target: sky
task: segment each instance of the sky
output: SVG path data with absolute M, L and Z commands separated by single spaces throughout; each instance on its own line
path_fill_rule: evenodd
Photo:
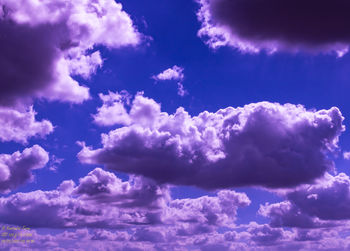
M 126 0 L 0 0 L 0 250 L 150 250 L 193 250 L 197 251 L 230 250 L 350 250 L 350 137 L 348 133 L 350 78 L 350 33 L 349 2 L 345 0 L 286 0 L 282 3 L 277 0 L 152 0 L 148 1 Z

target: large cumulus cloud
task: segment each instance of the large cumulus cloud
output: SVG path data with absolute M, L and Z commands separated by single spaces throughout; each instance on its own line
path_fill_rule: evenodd
M 77 74 L 87 79 L 103 63 L 99 51 L 93 51 L 94 46 L 103 45 L 109 48 L 118 48 L 122 46 L 135 45 L 140 42 L 140 35 L 135 29 L 128 14 L 122 10 L 122 6 L 113 0 L 99 1 L 84 0 L 72 1 L 57 0 L 53 1 L 22 1 L 0 0 L 0 44 L 2 51 L 0 62 L 0 99 L 2 105 L 10 105 L 29 100 L 33 97 L 43 97 L 50 100 L 56 100 L 79 103 L 89 98 L 88 88 L 80 85 L 72 76 Z
M 348 46 L 350 42 L 350 19 L 348 13 L 350 9 L 350 3 L 345 0 L 311 0 L 307 1 L 299 0 L 289 0 L 285 1 L 273 0 L 262 1 L 258 0 L 198 0 L 200 5 L 200 9 L 197 14 L 202 24 L 199 34 L 213 48 L 228 45 L 243 51 L 257 52 L 264 49 L 270 52 L 278 51 L 282 50 L 293 51 L 305 50 L 310 51 L 325 52 L 334 51 L 341 55 L 348 51 Z
M 21 153 L 18 151 L 12 154 L 0 154 L 0 192 L 8 192 L 29 181 L 33 180 L 32 170 L 43 168 L 49 160 L 48 153 L 44 149 L 37 145 L 32 146 L 34 147 L 24 149 Z
M 140 92 L 135 98 L 129 114 L 128 125 L 111 131 L 107 134 L 102 134 L 102 148 L 94 150 L 90 147 L 84 146 L 78 156 L 82 162 L 93 164 L 103 164 L 112 169 L 128 173 L 138 174 L 155 179 L 161 183 L 192 185 L 210 189 L 252 185 L 271 187 L 289 187 L 304 183 L 312 182 L 316 178 L 321 176 L 328 170 L 333 169 L 333 164 L 327 157 L 337 146 L 338 137 L 344 129 L 342 122 L 343 118 L 339 110 L 334 107 L 328 110 L 307 110 L 299 105 L 271 103 L 267 102 L 256 103 L 237 108 L 229 107 L 213 113 L 205 111 L 196 116 L 192 117 L 181 107 L 173 114 L 161 112 L 160 105 L 153 100 L 143 97 Z

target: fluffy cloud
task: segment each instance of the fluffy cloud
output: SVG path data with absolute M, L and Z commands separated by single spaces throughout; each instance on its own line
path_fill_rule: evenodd
M 174 80 L 181 81 L 184 79 L 183 68 L 175 65 L 171 68 L 169 68 L 165 70 L 157 75 L 152 77 L 153 79 L 161 81 L 168 80 Z
M 0 33 L 7 36 L 0 36 L 0 44 L 3 53 L 0 62 L 1 93 L 0 98 L 2 105 L 12 105 L 34 97 L 45 98 L 49 100 L 57 100 L 75 103 L 80 103 L 89 98 L 89 88 L 80 85 L 72 76 L 77 75 L 87 78 L 92 74 L 103 64 L 99 51 L 90 52 L 97 45 L 103 45 L 109 48 L 118 48 L 122 46 L 137 45 L 140 40 L 140 35 L 135 29 L 128 14 L 122 10 L 122 5 L 112 0 L 81 0 L 68 2 L 63 0 L 47 1 L 21 1 L 0 0 Z
M 183 72 L 184 70 L 185 69 L 176 65 L 175 65 L 171 68 L 169 68 L 165 70 L 157 75 L 152 76 L 153 79 L 157 81 L 173 80 L 178 81 L 177 86 L 178 84 L 178 95 L 183 96 L 187 94 L 187 91 L 185 90 L 183 85 L 182 82 L 183 81 L 185 76 Z
M 350 152 L 344 152 L 343 154 L 343 158 L 347 160 L 349 160 L 350 158 Z
M 236 218 L 237 208 L 249 206 L 251 202 L 245 194 L 227 190 L 223 190 L 218 192 L 216 197 L 203 196 L 195 199 L 177 199 L 170 202 L 165 214 L 166 222 L 176 223 L 180 223 L 177 232 L 178 235 L 183 235 L 183 236 L 196 234 L 200 233 L 211 232 L 214 227 L 219 226 L 232 227 Z
M 14 233 L 26 235 L 30 234 L 29 238 L 34 240 L 34 243 L 10 243 L 12 244 L 1 243 L 4 249 L 11 247 L 15 250 L 21 250 L 28 247 L 32 250 L 40 250 L 47 249 L 59 251 L 67 250 L 121 250 L 125 251 L 134 250 L 148 250 L 152 251 L 167 250 L 247 250 L 268 251 L 291 250 L 303 250 L 307 251 L 318 250 L 346 250 L 349 248 L 350 240 L 347 229 L 340 229 L 332 230 L 328 229 L 298 230 L 293 229 L 287 230 L 280 228 L 272 228 L 268 225 L 264 224 L 260 225 L 254 222 L 245 225 L 241 225 L 235 230 L 227 230 L 186 236 L 178 235 L 175 229 L 170 226 L 138 226 L 126 229 L 117 230 L 111 229 L 85 229 L 67 230 L 54 235 L 50 234 L 39 234 L 34 230 L 13 231 Z
M 113 174 L 106 172 L 98 168 L 89 173 L 86 177 L 80 179 L 77 187 L 73 181 L 68 180 L 63 182 L 56 190 L 48 191 L 43 191 L 39 190 L 26 193 L 17 193 L 5 198 L 0 198 L 0 221 L 4 223 L 19 225 L 25 225 L 33 227 L 67 228 L 70 227 L 93 227 L 120 228 L 127 224 L 150 224 L 157 220 L 157 209 L 161 207 L 162 200 L 168 198 L 162 189 L 145 180 L 135 179 L 123 182 Z
M 11 108 L 4 107 L 0 107 L 0 128 L 1 126 L 0 135 L 0 141 L 4 142 L 9 141 L 13 141 L 21 143 L 27 143 L 27 140 L 32 137 L 43 137 L 53 131 L 53 126 L 48 120 L 36 121 L 35 118 L 36 113 L 31 106 L 28 110 L 23 111 Z
M 271 218 L 271 225 L 276 226 L 301 227 L 306 228 L 333 226 L 345 224 L 342 220 L 350 220 L 350 206 L 350 179 L 345 173 L 341 173 L 336 176 L 326 175 L 326 178 L 313 185 L 309 186 L 303 186 L 293 191 L 286 194 L 287 200 L 279 203 L 271 204 L 267 204 L 261 207 L 259 211 L 264 216 Z
M 0 192 L 4 193 L 8 192 L 29 181 L 33 180 L 32 170 L 43 168 L 49 160 L 48 153 L 44 149 L 37 145 L 32 146 L 34 147 L 24 149 L 22 153 L 18 151 L 12 154 L 0 154 Z
M 109 92 L 107 96 L 101 93 L 100 92 L 99 96 L 103 103 L 103 105 L 97 109 L 97 114 L 93 116 L 95 123 L 101 126 L 110 126 L 119 124 L 126 125 L 130 124 L 131 120 L 129 115 L 124 105 L 129 105 L 131 96 L 125 91 L 119 93 L 117 92 Z
M 235 219 L 237 208 L 249 205 L 251 200 L 244 194 L 231 191 L 219 191 L 217 196 L 211 197 L 206 196 L 194 199 L 187 199 L 171 200 L 168 189 L 146 179 L 134 177 L 127 181 L 123 182 L 112 173 L 96 168 L 87 175 L 79 180 L 79 185 L 75 185 L 73 181 L 69 180 L 64 181 L 56 190 L 48 191 L 39 190 L 27 193 L 17 193 L 5 198 L 0 198 L 0 221 L 7 224 L 24 225 L 35 227 L 66 228 L 88 227 L 95 228 L 118 228 L 142 225 L 154 226 L 159 225 L 176 227 L 177 231 L 183 235 L 192 231 L 192 235 L 213 231 L 218 226 L 232 226 Z M 204 225 L 208 225 L 207 230 Z
M 349 1 L 341 0 L 331 1 L 325 0 L 312 0 L 306 2 L 302 0 L 290 0 L 282 2 L 277 0 L 262 1 L 256 0 L 197 0 L 200 5 L 200 9 L 197 14 L 202 26 L 198 34 L 204 39 L 209 46 L 215 48 L 226 45 L 234 47 L 241 51 L 256 52 L 263 50 L 270 52 L 281 51 L 297 51 L 301 50 L 321 52 L 327 52 L 334 51 L 341 55 L 347 52 L 350 41 L 350 35 L 348 25 L 350 21 L 348 14 L 350 7 Z
M 271 220 L 270 225 L 274 227 L 286 227 L 307 228 L 312 228 L 331 227 L 336 225 L 334 224 L 322 221 L 315 217 L 313 217 L 303 212 L 297 207 L 289 201 L 283 201 L 283 202 L 271 204 L 266 203 L 265 205 L 260 207 L 259 212 L 262 216 L 268 217 Z
M 333 169 L 333 164 L 327 157 L 337 146 L 338 137 L 345 128 L 342 124 L 343 118 L 339 110 L 334 107 L 328 110 L 315 111 L 306 109 L 299 105 L 271 103 L 267 102 L 256 103 L 237 108 L 228 107 L 213 113 L 205 111 L 196 116 L 192 117 L 182 108 L 178 108 L 175 114 L 168 114 L 160 111 L 160 105 L 138 93 L 130 110 L 131 124 L 111 131 L 107 134 L 102 134 L 102 148 L 94 150 L 90 147 L 84 146 L 78 157 L 82 162 L 92 164 L 103 164 L 111 169 L 124 172 L 137 174 L 152 178 L 161 183 L 167 183 L 191 185 L 212 189 L 251 185 L 270 187 L 289 187 L 304 183 L 312 182 L 316 178 L 321 176 L 328 170 Z
M 93 115 L 94 121 L 97 124 L 101 126 L 124 125 L 135 124 L 135 123 L 144 125 L 149 126 L 152 122 L 157 117 L 160 112 L 160 105 L 155 102 L 154 100 L 144 97 L 142 92 L 137 93 L 130 107 L 131 95 L 125 91 L 121 91 L 120 93 L 116 92 L 109 92 L 108 95 L 99 94 L 100 98 L 104 104 L 97 109 L 97 114 Z
M 204 233 L 199 235 L 185 236 L 177 235 L 171 227 L 167 226 L 154 226 L 150 227 L 140 226 L 125 230 L 117 230 L 87 229 L 69 230 L 55 235 L 47 234 L 39 234 L 34 230 L 20 232 L 30 233 L 35 242 L 28 245 L 20 243 L 10 245 L 18 247 L 29 247 L 34 250 L 40 250 L 44 249 L 57 250 L 110 250 L 111 248 L 115 250 L 166 250 L 253 250 L 300 250 L 315 250 L 315 246 L 320 246 L 325 248 L 330 245 L 324 245 L 330 235 L 335 239 L 340 240 L 340 236 L 335 233 L 331 234 L 315 233 L 302 233 L 297 237 L 308 236 L 320 236 L 322 239 L 312 245 L 302 239 L 294 240 L 297 235 L 294 231 L 287 231 L 280 228 L 272 228 L 267 225 L 260 225 L 253 222 L 248 225 L 241 226 L 242 230 L 238 231 L 231 230 L 224 233 Z M 333 243 L 334 247 L 340 248 L 346 246 L 342 243 Z M 345 238 L 344 243 L 349 242 Z

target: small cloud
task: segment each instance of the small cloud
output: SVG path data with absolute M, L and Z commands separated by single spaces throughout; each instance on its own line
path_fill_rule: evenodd
M 57 172 L 58 166 L 65 160 L 62 158 L 58 158 L 58 157 L 54 155 L 53 154 L 50 158 L 48 166 L 49 166 L 49 170 L 55 172 Z
M 175 65 L 171 68 L 169 68 L 167 69 L 155 76 L 152 76 L 152 78 L 159 81 L 168 80 L 176 80 L 181 81 L 184 79 L 184 75 L 183 72 L 184 68 Z
M 185 90 L 183 85 L 182 82 L 183 81 L 185 76 L 184 75 L 183 70 L 184 72 L 184 68 L 175 65 L 171 68 L 169 68 L 165 70 L 157 75 L 152 76 L 153 79 L 157 81 L 165 81 L 170 80 L 179 81 L 177 85 L 178 85 L 178 95 L 183 96 L 187 94 L 188 92 Z
M 350 152 L 344 152 L 343 154 L 343 158 L 347 160 L 350 160 Z

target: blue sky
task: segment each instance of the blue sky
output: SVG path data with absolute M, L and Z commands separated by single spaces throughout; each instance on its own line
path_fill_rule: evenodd
M 214 49 L 198 32 L 203 25 L 197 16 L 200 7 L 225 0 L 201 1 L 197 2 L 185 0 L 171 1 L 153 1 L 120 0 L 123 10 L 132 21 L 133 27 L 127 27 L 141 35 L 141 41 L 120 46 L 110 45 L 106 42 L 97 42 L 90 38 L 89 49 L 81 49 L 83 54 L 88 55 L 96 51 L 100 51 L 102 63 L 89 73 L 88 78 L 72 74 L 69 75 L 81 85 L 89 88 L 90 98 L 78 103 L 68 101 L 63 98 L 51 98 L 46 94 L 39 97 L 35 92 L 16 97 L 20 103 L 26 98 L 30 98 L 31 102 L 23 102 L 24 106 L 33 105 L 37 121 L 46 120 L 50 121 L 54 127 L 53 131 L 42 137 L 27 137 L 27 143 L 1 139 L 0 150 L 1 154 L 12 154 L 37 144 L 47 152 L 50 160 L 45 166 L 32 171 L 35 176 L 31 182 L 29 179 L 2 195 L 2 199 L 8 201 L 19 192 L 27 193 L 37 190 L 47 191 L 54 190 L 65 180 L 72 180 L 77 184 L 82 184 L 80 180 L 97 167 L 103 168 L 104 172 L 111 172 L 125 182 L 131 182 L 129 179 L 136 171 L 122 171 L 115 159 L 104 161 L 94 156 L 94 164 L 86 164 L 84 158 L 77 157 L 84 147 L 76 142 L 86 142 L 87 146 L 104 151 L 105 147 L 101 142 L 101 134 L 106 134 L 118 128 L 129 127 L 129 124 L 114 124 L 110 126 L 102 126 L 96 123 L 93 116 L 104 103 L 99 97 L 99 93 L 118 92 L 125 90 L 136 99 L 137 92 L 144 92 L 141 96 L 146 97 L 161 105 L 161 111 L 173 115 L 178 107 L 182 107 L 193 117 L 204 111 L 214 113 L 227 107 L 242 107 L 249 104 L 266 101 L 270 103 L 302 105 L 313 113 L 323 109 L 338 108 L 345 119 L 342 124 L 349 128 L 348 119 L 350 115 L 348 94 L 350 90 L 350 77 L 349 72 L 350 58 L 349 53 L 339 57 L 334 52 L 332 43 L 327 44 L 327 50 L 322 48 L 315 53 L 304 49 L 303 42 L 296 42 L 297 51 L 290 51 L 285 45 L 284 34 L 280 34 L 281 40 L 274 40 L 278 45 L 274 53 L 269 53 L 262 41 L 234 34 L 227 28 L 236 24 L 227 23 L 226 27 L 231 36 L 255 44 L 258 52 L 245 51 L 229 42 Z M 252 236 L 228 247 L 234 250 L 237 245 L 253 243 L 255 250 L 264 250 L 268 244 L 277 249 L 282 247 L 292 250 L 296 247 L 309 249 L 318 248 L 330 238 L 318 224 L 331 224 L 332 217 L 310 212 L 291 199 L 290 191 L 282 191 L 286 187 L 271 187 L 263 182 L 254 184 L 225 186 L 209 190 L 201 183 L 188 181 L 183 177 L 178 180 L 159 180 L 145 171 L 137 171 L 136 174 L 155 183 L 159 190 L 168 185 L 172 200 L 181 199 L 194 199 L 208 195 L 214 198 L 217 194 L 223 188 L 246 194 L 250 201 L 245 207 L 233 206 L 235 226 L 241 226 Z M 296 236 L 305 228 L 288 224 L 278 226 L 273 223 L 273 214 L 266 217 L 258 213 L 260 206 L 266 204 L 270 205 L 289 200 L 300 208 L 295 209 L 310 216 L 315 227 L 306 227 L 307 231 L 313 231 L 323 237 L 312 241 L 300 242 Z M 290 188 L 302 194 L 303 185 L 315 185 L 315 191 L 324 191 L 314 182 L 329 172 L 332 176 L 331 181 L 340 171 L 348 175 L 349 160 L 343 158 L 343 152 L 350 150 L 350 138 L 345 130 L 339 138 L 339 148 L 327 151 L 319 150 L 321 155 L 333 161 L 337 171 L 327 169 L 306 182 L 301 182 Z M 152 77 L 176 65 L 183 68 L 184 79 L 157 81 Z M 57 225 L 37 226 L 40 235 L 62 233 L 67 226 Z M 266 233 L 266 242 L 254 240 L 254 231 L 260 231 L 265 226 L 270 232 L 281 231 L 279 237 L 274 239 Z M 132 246 L 140 242 L 158 250 L 152 240 L 142 239 L 135 241 L 132 236 L 136 228 L 132 226 L 128 243 Z M 197 244 L 190 244 L 180 247 L 186 249 L 211 250 L 217 243 L 210 243 L 209 249 Z M 75 246 L 68 240 L 57 236 L 57 245 L 66 248 Z M 188 93 L 183 96 L 177 94 L 177 82 L 182 84 Z M 97 227 L 77 226 L 68 231 L 85 229 L 91 234 Z M 10 28 L 19 30 L 23 23 L 9 14 L 9 18 L 18 26 Z M 18 11 L 22 8 L 0 1 L 0 5 L 5 6 L 12 10 Z M 158 227 L 163 234 L 168 230 L 162 225 L 150 225 L 151 232 Z M 346 227 L 349 216 L 340 216 L 336 219 L 343 221 L 342 232 Z M 221 227 L 233 230 L 233 225 L 217 225 L 216 235 Z M 4 217 L 12 218 L 0 207 L 0 221 Z M 116 234 L 120 231 L 109 226 L 101 228 Z M 4 105 L 5 109 L 20 110 L 19 106 L 10 106 Z M 4 224 L 18 224 L 18 221 L 3 220 Z M 114 31 L 107 28 L 103 37 L 107 37 Z M 124 104 L 128 113 L 133 109 L 131 105 Z M 307 137 L 307 134 L 294 134 L 290 132 L 295 137 Z M 339 41 L 347 46 L 350 42 L 345 39 Z M 58 83 L 49 83 L 47 88 L 53 88 Z M 326 231 L 340 231 L 339 228 L 330 228 Z M 296 246 L 285 246 L 291 240 Z M 105 240 L 106 246 L 116 244 Z M 213 232 L 202 232 L 207 235 L 214 236 Z M 340 132 L 330 140 L 337 140 Z M 338 250 L 346 249 L 347 243 Z M 68 60 L 67 55 L 62 53 L 63 57 Z M 163 240 L 163 247 L 168 243 Z M 139 156 L 135 152 L 135 160 Z M 127 250 L 125 246 L 119 250 Z M 214 14 L 209 12 L 214 20 Z M 0 22 L 6 22 L 4 17 Z M 333 237 L 334 242 L 339 237 Z M 173 242 L 169 247 L 175 247 Z M 43 23 L 47 22 L 43 16 Z M 23 125 L 24 132 L 27 126 Z M 320 141 L 325 142 L 328 138 Z

